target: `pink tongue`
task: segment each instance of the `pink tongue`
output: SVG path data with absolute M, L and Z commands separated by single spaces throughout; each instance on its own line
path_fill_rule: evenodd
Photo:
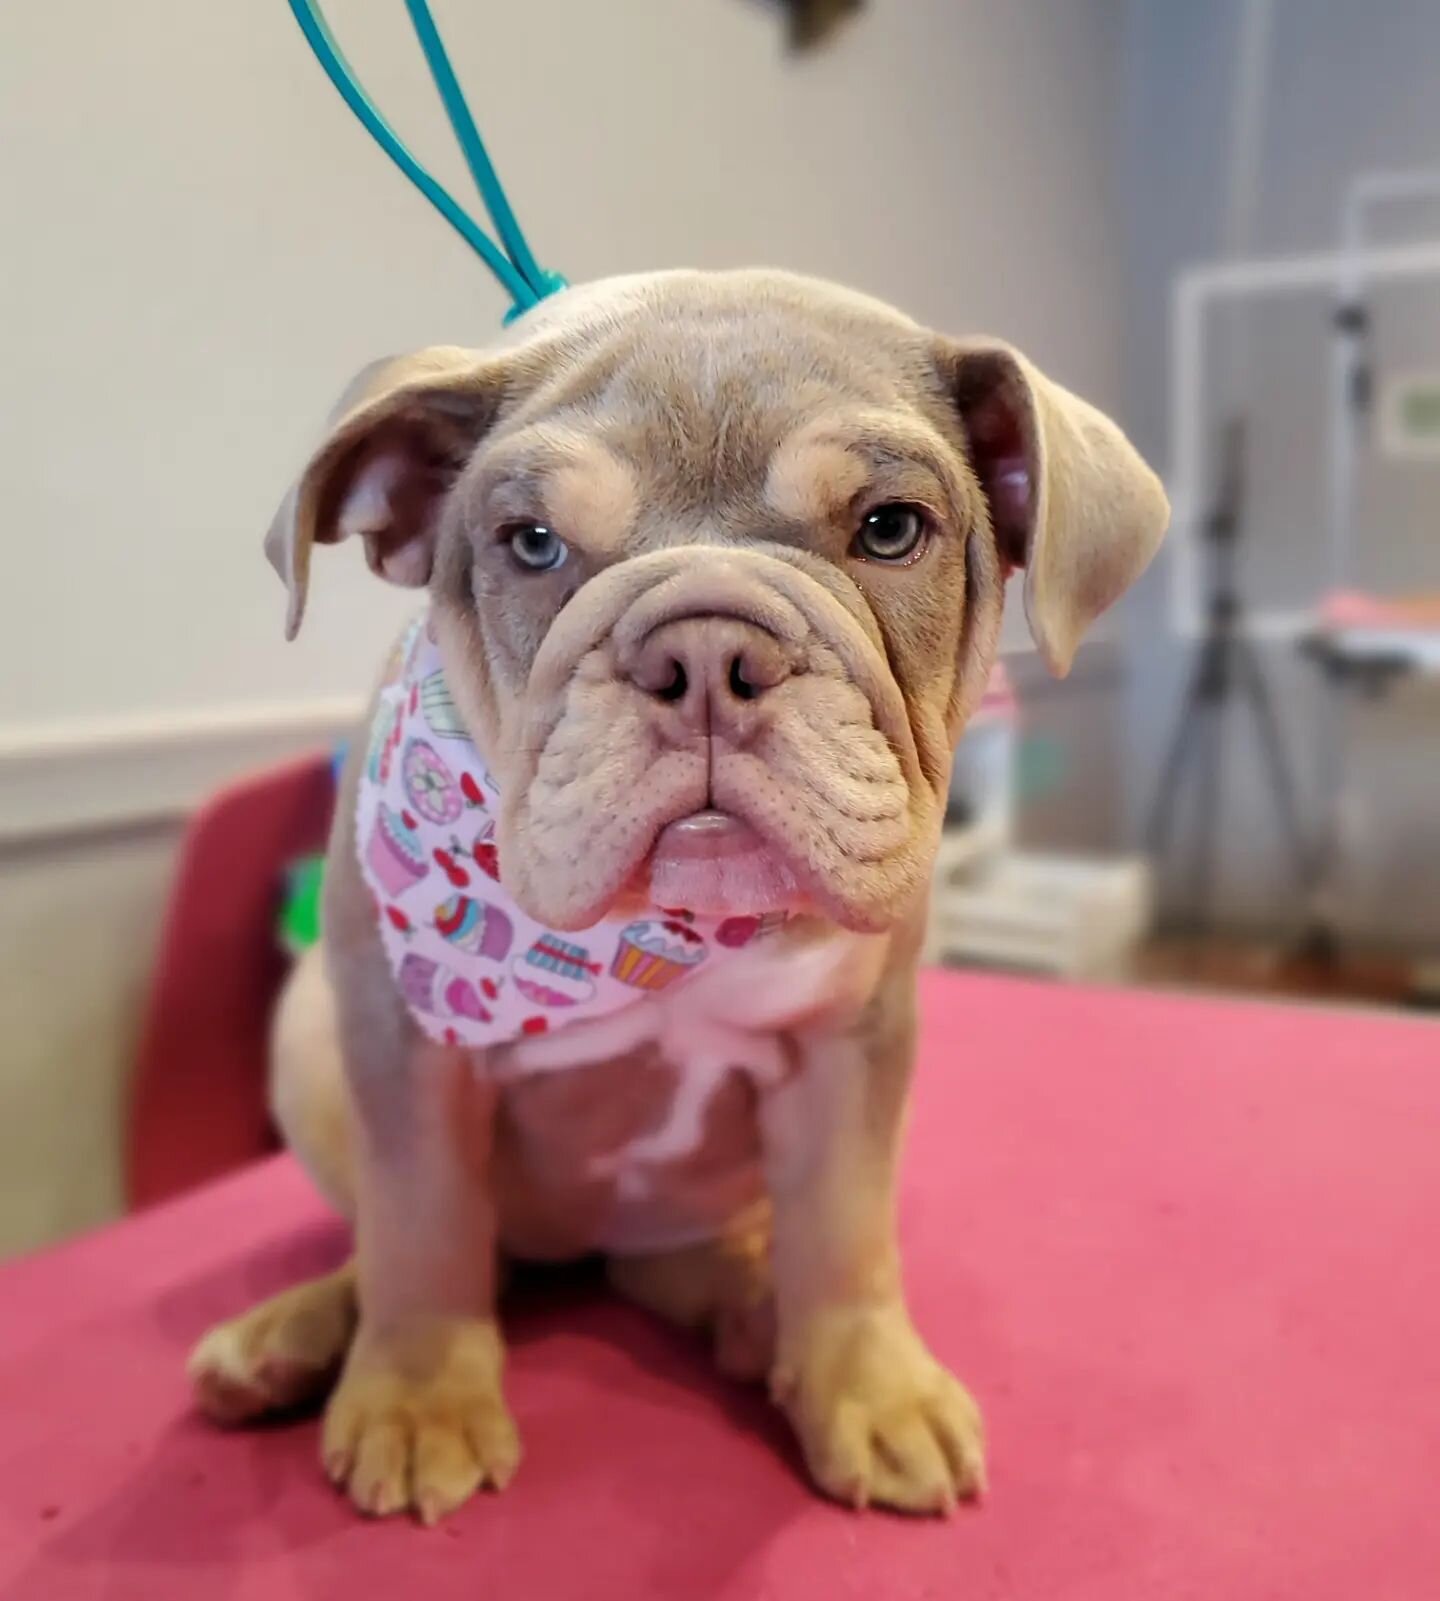
M 740 855 L 764 849 L 762 842 L 747 823 L 725 812 L 707 809 L 669 824 L 661 833 L 655 846 L 655 857 L 679 860 L 713 860 L 720 857 Z
M 723 812 L 705 811 L 669 824 L 658 838 L 650 865 L 650 896 L 655 905 L 684 908 L 700 915 L 757 914 L 793 905 L 799 889 L 787 865 L 748 824 Z

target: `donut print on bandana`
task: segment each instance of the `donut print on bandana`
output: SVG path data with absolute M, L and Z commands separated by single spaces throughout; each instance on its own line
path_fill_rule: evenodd
M 410 804 L 427 822 L 443 825 L 455 822 L 464 812 L 464 798 L 459 783 L 431 744 L 422 739 L 410 738 L 404 747 L 403 774 L 406 796 Z
M 356 790 L 355 841 L 360 872 L 376 901 L 377 925 L 396 987 L 420 1029 L 438 1042 L 477 1049 L 567 1027 L 577 1020 L 603 1016 L 684 985 L 784 925 L 783 913 L 706 918 L 677 907 L 606 919 L 582 931 L 558 933 L 529 917 L 505 891 L 497 839 L 498 785 L 461 721 L 430 629 L 417 622 L 397 654 L 404 670 L 380 690 Z

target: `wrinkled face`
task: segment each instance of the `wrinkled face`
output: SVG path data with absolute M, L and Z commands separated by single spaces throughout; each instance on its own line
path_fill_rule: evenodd
M 939 419 L 938 395 L 903 392 L 894 366 L 857 366 L 803 319 L 750 316 L 714 320 L 697 313 L 637 339 L 627 330 L 597 344 L 548 380 L 476 451 L 447 505 L 436 577 L 437 627 L 458 690 L 503 788 L 501 859 L 511 889 L 534 914 L 562 928 L 586 926 L 628 895 L 702 911 L 754 912 L 807 904 L 853 927 L 884 926 L 923 883 L 936 839 L 949 760 L 947 719 L 973 587 L 994 619 L 998 576 L 982 503 Z
M 399 385 L 390 380 L 315 460 L 290 514 L 321 540 L 361 532 L 378 572 L 428 583 L 451 688 L 502 788 L 501 872 L 508 889 L 535 918 L 566 930 L 639 902 L 717 913 L 806 908 L 854 929 L 882 930 L 910 910 L 927 879 L 941 820 L 953 741 L 994 655 L 1004 571 L 1032 556 L 1043 490 L 1039 410 L 1013 357 L 988 351 L 989 375 L 887 307 L 782 276 L 681 274 L 570 293 L 525 320 L 511 346 Z

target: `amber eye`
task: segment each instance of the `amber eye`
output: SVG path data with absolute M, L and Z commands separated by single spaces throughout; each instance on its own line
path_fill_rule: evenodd
M 506 544 L 516 565 L 528 572 L 548 572 L 558 568 L 568 559 L 568 547 L 549 527 L 538 523 L 518 523 L 502 531 L 502 543 Z
M 856 553 L 867 560 L 891 564 L 903 564 L 915 559 L 922 553 L 929 531 L 929 521 L 923 509 L 907 503 L 893 502 L 876 507 L 865 516 L 857 532 L 855 544 Z

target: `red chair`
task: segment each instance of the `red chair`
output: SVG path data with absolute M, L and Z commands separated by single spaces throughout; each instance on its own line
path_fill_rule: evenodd
M 126 1137 L 126 1184 L 129 1206 L 135 1210 L 180 1193 L 265 1155 L 278 1145 L 266 1106 L 265 1084 L 269 1023 L 289 961 L 276 936 L 287 865 L 324 847 L 334 806 L 334 777 L 330 755 L 319 753 L 269 769 L 218 794 L 191 821 L 184 836 L 142 1031 L 132 1087 Z

